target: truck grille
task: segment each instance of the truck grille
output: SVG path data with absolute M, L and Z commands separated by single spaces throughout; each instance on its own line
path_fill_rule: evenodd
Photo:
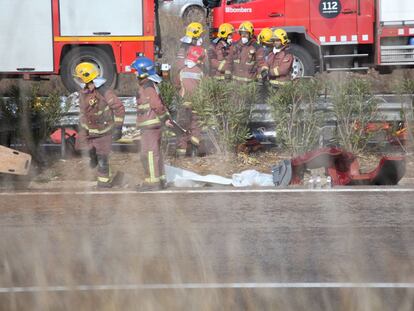
M 381 64 L 397 64 L 402 63 L 400 64 L 414 63 L 414 46 L 412 45 L 404 45 L 402 46 L 381 46 Z

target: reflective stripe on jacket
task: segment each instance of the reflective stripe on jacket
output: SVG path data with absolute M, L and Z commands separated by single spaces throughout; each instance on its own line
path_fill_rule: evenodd
M 269 71 L 268 76 L 270 81 L 273 85 L 272 81 L 275 80 L 282 82 L 291 81 L 291 74 L 293 62 L 293 55 L 289 51 L 287 45 L 281 49 L 281 51 L 275 54 L 272 52 L 269 54 L 266 60 L 266 64 Z
M 137 104 L 137 128 L 157 128 L 161 127 L 164 122 L 170 117 L 168 112 L 159 95 L 158 87 L 156 85 L 153 81 L 148 80 L 142 83 L 144 84 L 139 84 L 137 98 L 136 100 Z
M 191 94 L 195 91 L 203 77 L 203 73 L 201 68 L 198 65 L 191 68 L 185 67 L 180 71 L 180 83 L 181 87 L 179 93 L 181 97 L 193 95 Z
M 240 40 L 231 46 L 230 55 L 232 70 L 233 79 L 247 82 L 252 81 L 256 78 L 258 73 L 258 69 L 264 64 L 264 50 L 252 39 L 246 44 L 242 44 Z
M 80 126 L 87 131 L 89 137 L 99 137 L 111 131 L 114 126 L 122 126 L 125 114 L 125 109 L 122 103 L 112 90 L 106 90 L 103 96 L 96 88 L 92 93 L 81 92 L 80 97 Z
M 225 72 L 230 70 L 230 62 L 229 58 L 230 52 L 230 47 L 224 40 L 220 40 L 217 44 L 212 44 L 208 50 L 208 54 L 210 65 L 210 75 L 217 78 L 224 78 Z

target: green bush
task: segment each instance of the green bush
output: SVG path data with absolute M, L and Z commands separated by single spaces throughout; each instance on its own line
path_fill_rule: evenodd
M 371 84 L 365 79 L 357 77 L 350 77 L 339 82 L 330 84 L 330 93 L 332 94 L 333 108 L 333 112 L 337 121 L 337 140 L 338 144 L 348 151 L 358 154 L 366 150 L 367 144 L 373 133 L 368 133 L 366 130 L 368 124 L 375 121 L 380 121 L 378 118 L 378 103 L 372 93 Z
M 399 81 L 394 86 L 396 93 L 400 96 L 411 94 L 412 95 L 411 102 L 411 107 L 409 108 L 405 107 L 401 107 L 401 119 L 404 120 L 404 125 L 407 129 L 408 137 L 411 145 L 411 147 L 414 141 L 414 131 L 413 133 L 414 126 L 414 122 L 413 118 L 414 114 L 414 80 L 409 77 L 405 77 Z
M 56 94 L 52 94 L 47 97 L 38 97 L 39 90 L 36 86 L 29 90 L 13 86 L 10 91 L 10 97 L 6 100 L 0 98 L 0 109 L 2 124 L 8 124 L 8 130 L 16 132 L 16 137 L 24 144 L 27 151 L 31 153 L 36 160 L 38 145 L 48 137 L 61 117 L 62 113 L 60 105 L 60 97 Z
M 410 78 L 404 78 L 400 80 L 394 86 L 394 88 L 398 94 L 414 94 L 414 80 Z
M 211 133 L 214 133 L 220 151 L 224 153 L 235 152 L 236 146 L 245 142 L 248 137 L 249 131 L 248 125 L 251 109 L 257 98 L 257 90 L 255 84 L 242 84 L 234 82 L 221 81 L 211 78 L 206 78 L 201 81 L 200 85 L 190 100 L 193 102 L 193 108 L 198 114 L 200 118 L 200 125 Z
M 292 156 L 294 156 L 311 150 L 317 145 L 323 120 L 323 113 L 317 109 L 317 100 L 322 89 L 322 83 L 316 79 L 300 79 L 283 85 L 276 89 L 271 89 L 266 103 L 271 107 L 273 118 L 275 122 L 276 135 L 282 144 Z
M 171 82 L 167 80 L 163 80 L 159 85 L 160 95 L 163 100 L 164 103 L 170 111 L 175 111 L 177 107 L 176 107 L 178 99 L 178 92 L 176 88 Z

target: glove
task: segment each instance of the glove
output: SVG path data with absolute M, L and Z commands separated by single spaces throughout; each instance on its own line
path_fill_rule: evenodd
M 268 76 L 268 72 L 269 74 L 268 70 L 262 70 L 260 74 L 262 79 L 262 80 L 266 80 Z
M 113 130 L 112 137 L 113 141 L 115 141 L 119 140 L 122 136 L 122 127 L 117 127 Z

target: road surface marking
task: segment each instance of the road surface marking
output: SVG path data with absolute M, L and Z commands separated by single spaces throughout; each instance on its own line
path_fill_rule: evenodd
M 365 192 L 370 193 L 376 193 L 387 192 L 394 193 L 414 192 L 414 188 L 358 188 L 354 189 L 348 188 L 318 189 L 267 189 L 211 189 L 201 190 L 185 189 L 169 190 L 151 191 L 141 192 L 128 190 L 92 191 L 50 191 L 40 192 L 36 191 L 32 192 L 0 192 L 0 196 L 23 196 L 46 195 L 105 195 L 112 194 L 110 195 L 141 194 L 184 194 L 189 193 L 200 194 L 223 193 L 227 193 L 231 194 L 236 193 L 354 193 L 356 192 L 361 193 Z
M 0 293 L 18 293 L 41 292 L 56 292 L 79 291 L 93 291 L 116 290 L 144 290 L 187 289 L 235 289 L 250 288 L 254 289 L 259 288 L 288 288 L 292 289 L 309 288 L 414 288 L 414 283 L 184 283 L 180 284 L 137 284 L 103 285 L 86 285 L 64 286 L 51 286 L 11 287 L 0 288 Z

